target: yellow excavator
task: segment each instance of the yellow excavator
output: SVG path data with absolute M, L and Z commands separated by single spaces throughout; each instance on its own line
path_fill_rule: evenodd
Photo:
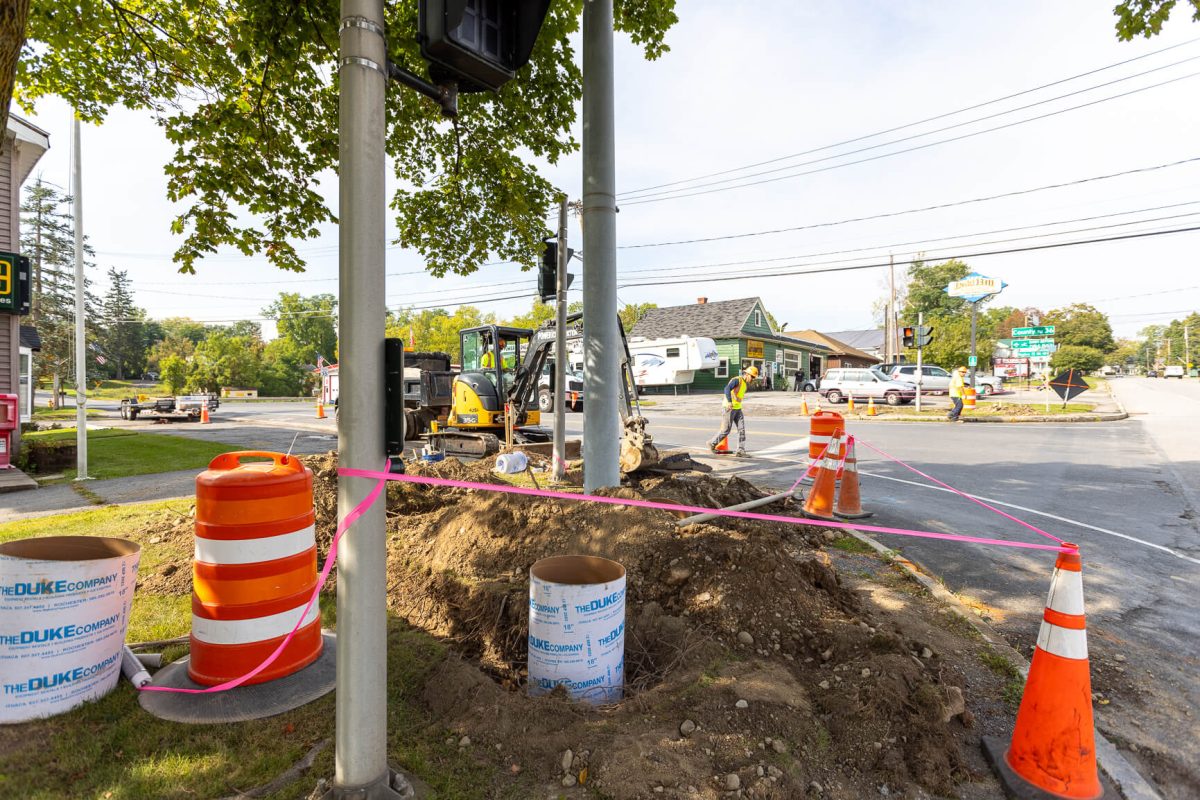
M 419 370 L 405 370 L 405 440 L 426 440 L 433 449 L 452 455 L 483 456 L 497 452 L 511 440 L 514 449 L 551 455 L 551 431 L 542 428 L 538 397 L 543 372 L 551 361 L 556 335 L 555 323 L 551 321 L 534 330 L 493 324 L 460 330 L 460 370 L 432 370 L 427 360 Z M 624 330 L 619 326 L 622 350 L 620 360 L 623 433 L 620 451 L 621 470 L 630 472 L 655 465 L 660 459 L 639 407 Z M 566 341 L 581 339 L 580 313 L 567 317 Z M 567 458 L 578 458 L 581 449 L 579 439 L 566 442 Z M 562 368 L 569 361 L 564 353 L 555 359 L 550 369 Z

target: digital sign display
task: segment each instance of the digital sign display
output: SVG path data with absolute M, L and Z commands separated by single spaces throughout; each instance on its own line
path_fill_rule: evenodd
M 28 258 L 15 253 L 0 252 L 0 313 L 24 315 L 30 312 L 30 267 Z

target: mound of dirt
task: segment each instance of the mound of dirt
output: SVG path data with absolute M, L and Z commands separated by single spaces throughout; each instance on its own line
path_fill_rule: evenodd
M 962 678 L 892 620 L 848 589 L 823 551 L 826 531 L 809 525 L 725 519 L 681 528 L 667 511 L 391 482 L 387 489 L 389 613 L 445 641 L 453 652 L 422 691 L 433 729 L 468 739 L 479 760 L 500 768 L 485 796 L 512 796 L 518 786 L 537 786 L 541 796 L 823 798 L 950 795 L 972 774 L 961 752 Z M 567 554 L 597 554 L 621 562 L 627 570 L 625 701 L 595 709 L 557 694 L 531 700 L 525 693 L 529 566 L 542 557 Z M 643 476 L 605 494 L 626 499 L 655 499 L 711 509 L 765 496 L 744 480 L 684 473 Z M 141 584 L 146 591 L 175 594 L 190 592 L 191 519 L 173 518 L 140 533 L 169 547 Z M 336 525 L 336 455 L 303 458 L 314 474 L 318 546 L 322 560 Z M 490 459 L 466 464 L 454 460 L 408 465 L 411 473 L 502 485 Z M 765 510 L 791 515 L 796 508 L 779 502 Z

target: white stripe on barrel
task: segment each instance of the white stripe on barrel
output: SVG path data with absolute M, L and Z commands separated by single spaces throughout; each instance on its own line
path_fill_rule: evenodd
M 195 537 L 195 560 L 211 564 L 223 565 L 234 564 L 245 564 L 276 560 L 293 556 L 306 552 L 315 546 L 315 526 L 309 526 L 300 530 L 274 536 L 250 539 L 221 540 Z
M 1077 660 L 1087 660 L 1088 656 L 1086 630 L 1065 628 L 1043 620 L 1037 642 L 1037 647 L 1045 652 L 1065 658 Z
M 292 631 L 307 601 L 292 609 L 272 615 L 243 620 L 212 620 L 193 615 L 192 622 L 192 637 L 207 644 L 220 645 L 232 645 L 249 644 L 284 636 Z M 319 617 L 319 606 L 315 601 L 305 616 L 301 627 L 307 626 Z

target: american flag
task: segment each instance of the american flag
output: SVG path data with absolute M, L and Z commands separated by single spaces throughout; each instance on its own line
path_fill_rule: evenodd
M 107 359 L 102 355 L 96 355 L 96 360 L 98 364 L 103 365 L 107 363 Z

